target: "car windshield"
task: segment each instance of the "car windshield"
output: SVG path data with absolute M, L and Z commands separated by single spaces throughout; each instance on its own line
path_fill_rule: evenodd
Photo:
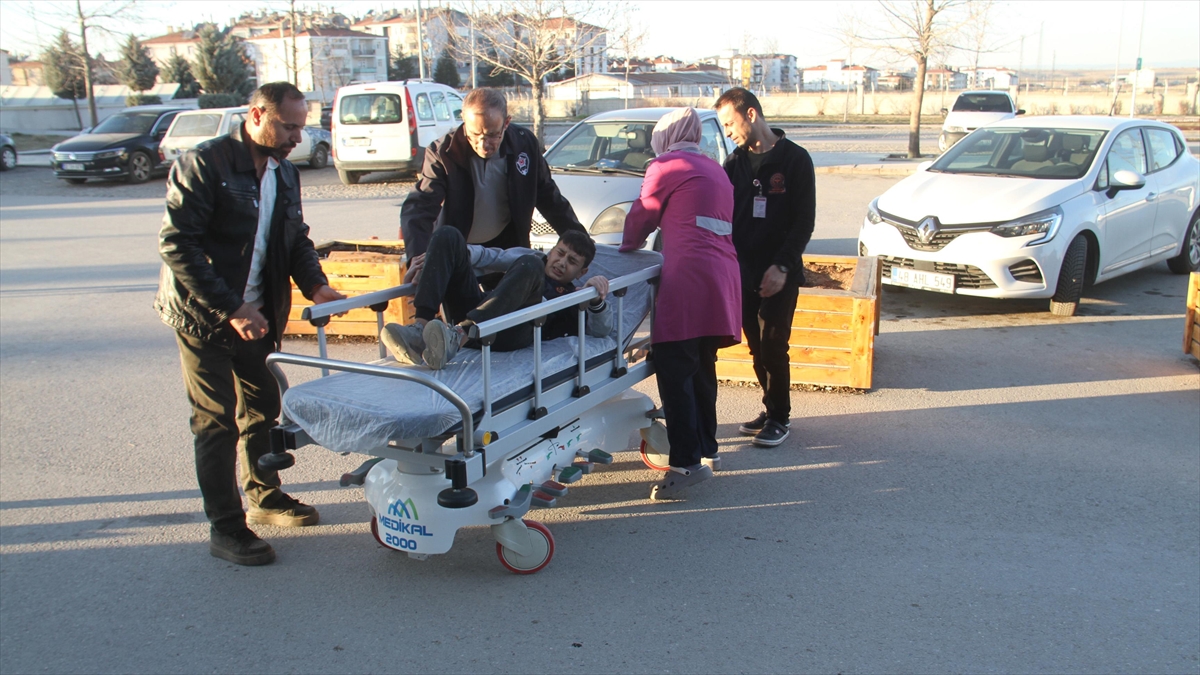
M 161 114 L 153 111 L 146 113 L 118 113 L 106 119 L 93 129 L 90 133 L 97 134 L 113 133 L 126 134 L 145 134 L 149 132 Z
M 170 137 L 211 137 L 217 134 L 222 115 L 218 114 L 196 114 L 194 115 L 182 115 L 177 118 L 169 133 Z
M 978 112 L 1001 113 L 1014 113 L 1009 97 L 1003 94 L 961 94 L 955 102 L 953 108 L 953 112 Z
M 579 125 L 572 130 L 546 154 L 547 163 L 553 168 L 566 170 L 585 169 L 644 172 L 647 164 L 655 155 L 650 146 L 650 140 L 655 121 L 630 122 L 614 121 L 599 121 Z
M 1098 130 L 1087 130 L 1033 127 L 1029 128 L 985 127 L 970 134 L 934 162 L 929 170 L 934 172 L 1056 179 L 1077 179 L 1086 174 L 1106 133 Z

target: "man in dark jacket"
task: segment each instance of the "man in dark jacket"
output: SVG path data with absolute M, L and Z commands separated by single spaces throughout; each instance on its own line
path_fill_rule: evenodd
M 536 137 L 528 130 L 512 124 L 504 94 L 496 89 L 480 88 L 470 92 L 463 101 L 463 123 L 454 131 L 431 144 L 426 152 L 421 176 L 401 207 L 401 233 L 409 261 L 425 252 L 434 227 L 449 226 L 459 229 L 468 243 L 494 248 L 529 247 L 533 211 L 535 206 L 559 234 L 572 229 L 585 232 L 570 204 L 559 192 Z
M 270 450 L 268 433 L 281 412 L 278 384 L 264 363 L 267 355 L 278 347 L 290 308 L 289 276 L 314 304 L 344 298 L 329 286 L 302 217 L 298 170 L 284 158 L 299 143 L 308 112 L 302 92 L 287 82 L 265 84 L 252 96 L 245 122 L 229 134 L 203 143 L 179 157 L 169 174 L 166 212 L 160 234 L 160 254 L 164 262 L 155 306 L 162 320 L 176 331 L 189 401 L 198 481 L 210 527 L 210 554 L 238 564 L 259 565 L 274 561 L 274 550 L 247 527 L 247 522 L 288 526 L 312 525 L 318 521 L 317 511 L 282 492 L 277 472 L 260 470 L 256 460 Z M 244 512 L 235 476 L 248 497 L 249 513 Z
M 804 282 L 802 255 L 813 233 L 815 217 L 815 176 L 811 158 L 805 150 L 786 138 L 781 130 L 769 128 L 757 97 L 743 88 L 733 88 L 724 93 L 714 106 L 727 136 L 739 146 L 724 164 L 734 188 L 733 242 L 738 255 L 742 286 L 742 323 L 758 380 L 763 390 L 764 413 L 739 427 L 741 432 L 753 436 L 755 445 L 771 447 L 781 444 L 790 433 L 790 372 L 788 344 L 799 288 Z

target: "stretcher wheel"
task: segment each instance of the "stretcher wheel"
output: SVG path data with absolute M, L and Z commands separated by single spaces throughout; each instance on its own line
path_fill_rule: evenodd
M 669 456 L 658 451 L 643 440 L 640 447 L 640 456 L 645 465 L 651 469 L 664 472 L 669 470 Z
M 390 551 L 395 551 L 395 549 L 386 545 L 379 534 L 378 525 L 378 520 L 374 517 L 371 521 L 370 526 L 371 533 L 378 543 L 386 549 Z
M 497 542 L 496 547 L 497 555 L 502 565 L 515 574 L 533 574 L 544 568 L 550 561 L 554 553 L 555 547 L 554 539 L 548 528 L 539 522 L 528 520 L 523 520 L 529 531 L 535 548 L 534 553 L 528 556 L 522 556 Z

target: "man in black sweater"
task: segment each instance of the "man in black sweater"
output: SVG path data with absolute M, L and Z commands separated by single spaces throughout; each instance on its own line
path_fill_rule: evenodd
M 799 288 L 804 282 L 802 255 L 812 235 L 815 218 L 815 174 L 809 153 L 788 139 L 781 130 L 770 128 L 755 95 L 742 87 L 726 91 L 714 105 L 726 135 L 740 147 L 723 164 L 734 188 L 733 242 L 738 255 L 742 286 L 742 324 L 763 395 L 764 413 L 740 426 L 740 432 L 753 436 L 754 445 L 769 447 L 780 445 L 790 434 L 790 373 L 788 345 Z

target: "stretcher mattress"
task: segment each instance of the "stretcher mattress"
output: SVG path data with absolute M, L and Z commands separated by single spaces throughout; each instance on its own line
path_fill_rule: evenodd
M 367 452 L 393 441 L 433 437 L 457 427 L 462 422 L 457 408 L 440 395 L 420 383 L 352 373 L 338 373 L 293 386 L 282 397 L 285 416 L 300 426 L 319 445 L 337 452 Z M 441 371 L 405 364 L 398 364 L 390 358 L 376 363 L 414 369 L 438 379 L 461 397 L 478 417 L 483 408 L 482 351 L 465 348 Z M 493 403 L 515 398 L 532 389 L 533 347 L 511 352 L 492 352 L 491 386 Z M 600 246 L 586 276 L 602 275 L 611 280 L 661 263 L 661 254 L 649 251 L 618 253 L 614 247 Z M 578 344 L 576 336 L 543 341 L 541 355 L 544 384 L 576 372 Z M 621 344 L 625 346 L 650 311 L 651 286 L 644 282 L 631 286 L 624 300 Z M 606 338 L 586 337 L 584 354 L 591 360 L 614 356 L 617 344 L 615 319 L 613 334 Z

